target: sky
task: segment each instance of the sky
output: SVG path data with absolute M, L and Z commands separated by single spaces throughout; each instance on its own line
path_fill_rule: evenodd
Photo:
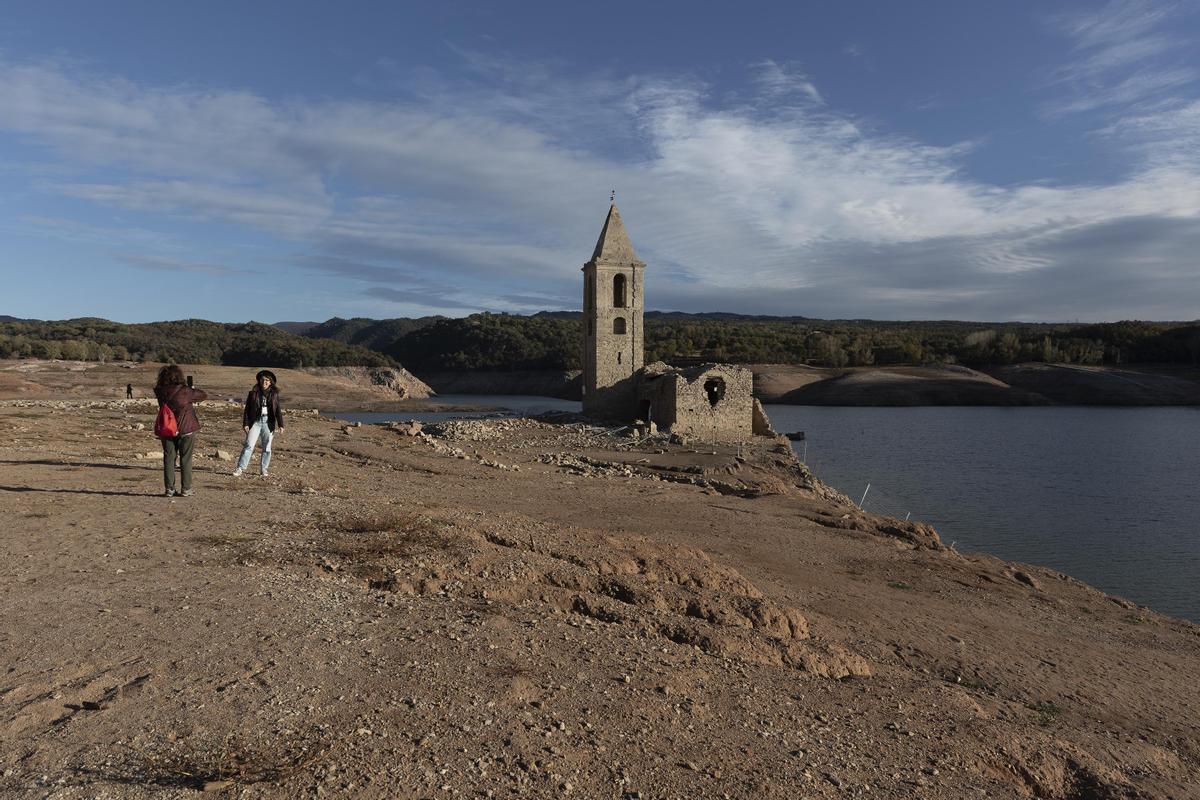
M 0 18 L 0 314 L 45 319 L 97 316 L 124 322 L 193 318 L 238 322 L 576 309 L 582 298 L 581 266 L 590 256 L 614 190 L 622 218 L 646 270 L 646 309 L 842 318 L 1062 321 L 1193 320 L 1200 316 L 1200 4 L 1192 0 L 1084 2 L 950 0 L 803 2 L 485 0 L 421 2 L 9 2 Z

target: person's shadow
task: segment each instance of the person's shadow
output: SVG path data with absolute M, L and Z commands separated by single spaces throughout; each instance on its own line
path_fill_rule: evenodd
M 0 485 L 0 492 L 14 492 L 18 493 L 29 492 L 64 493 L 72 493 L 98 495 L 140 497 L 159 496 L 162 492 L 111 491 L 107 490 L 87 489 L 42 488 L 23 486 L 8 486 Z
M 156 470 L 161 469 L 157 460 L 145 465 L 117 464 L 113 463 L 70 461 L 62 459 L 42 459 L 10 460 L 0 459 L 0 464 L 19 465 L 35 465 L 96 468 L 127 470 Z

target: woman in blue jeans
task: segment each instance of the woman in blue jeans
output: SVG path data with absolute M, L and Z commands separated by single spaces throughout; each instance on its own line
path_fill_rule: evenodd
M 275 375 L 270 370 L 262 370 L 256 374 L 256 386 L 248 393 L 243 415 L 243 430 L 246 434 L 245 443 L 233 476 L 240 476 L 250 463 L 255 444 L 259 442 L 261 449 L 261 474 L 266 478 L 271 458 L 273 437 L 277 433 L 282 433 L 284 429 L 284 420 Z

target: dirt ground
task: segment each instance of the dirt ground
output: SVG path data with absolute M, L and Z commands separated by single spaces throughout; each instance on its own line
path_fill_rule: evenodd
M 126 362 L 104 363 L 89 362 L 0 360 L 0 398 L 42 400 L 101 400 L 125 398 L 127 385 L 132 385 L 134 399 L 154 399 L 153 389 L 160 364 Z M 309 370 L 273 368 L 287 409 L 303 409 L 380 411 L 454 408 L 431 399 L 401 399 L 397 392 L 386 387 L 373 385 L 355 372 L 364 373 L 363 368 L 316 368 Z M 242 402 L 254 384 L 258 367 L 228 367 L 205 365 L 184 366 L 185 373 L 193 377 L 195 386 L 209 393 L 210 401 Z
M 0 373 L 0 649 L 0 796 L 26 798 L 222 797 L 951 798 L 1200 798 L 1200 628 L 1104 594 L 1054 571 L 954 553 L 928 529 L 862 514 L 816 482 L 771 441 L 717 449 L 609 436 L 571 420 L 458 423 L 425 430 L 346 424 L 297 411 L 276 443 L 270 478 L 229 475 L 240 438 L 240 403 L 216 399 L 201 405 L 194 497 L 163 498 L 158 444 L 149 433 L 155 403 L 87 385 L 107 375 L 56 368 L 18 378 Z M 293 408 L 325 407 L 336 388 L 278 371 Z M 196 380 L 216 396 L 244 397 L 246 374 L 209 367 Z M 357 388 L 345 402 L 376 396 Z

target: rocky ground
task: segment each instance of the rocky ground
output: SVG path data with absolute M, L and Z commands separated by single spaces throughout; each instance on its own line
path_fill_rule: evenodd
M 362 411 L 437 408 L 445 407 L 430 398 L 431 391 L 427 385 L 401 368 L 324 367 L 304 369 L 272 368 L 288 409 L 330 409 L 351 408 Z M 161 363 L 115 362 L 111 363 L 25 360 L 0 360 L 0 398 L 48 400 L 89 400 L 126 398 L 126 385 L 132 385 L 134 399 L 154 399 L 153 389 Z M 185 366 L 185 372 L 193 377 L 195 386 L 206 391 L 212 400 L 242 401 L 255 383 L 256 367 L 229 367 L 206 365 Z
M 0 410 L 0 732 L 0 795 L 24 798 L 218 797 L 959 798 L 1180 798 L 1200 796 L 1199 627 L 1156 614 L 1049 570 L 954 553 L 929 528 L 866 515 L 811 476 L 773 441 L 717 446 L 626 435 L 570 418 L 359 427 L 298 411 L 278 441 L 270 478 L 229 475 L 240 437 L 240 403 L 202 403 L 194 498 L 163 498 L 152 403 L 59 390 L 44 399 L 10 391 Z M 206 370 L 206 386 L 240 386 L 241 376 Z

